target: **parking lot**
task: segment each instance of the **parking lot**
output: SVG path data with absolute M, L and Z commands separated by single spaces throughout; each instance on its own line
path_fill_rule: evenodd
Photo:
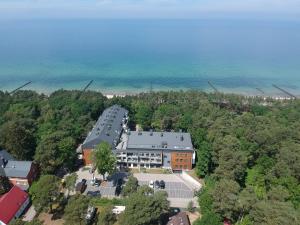
M 122 173 L 118 173 L 113 176 L 114 177 L 109 177 L 107 182 L 103 183 L 99 186 L 92 185 L 91 180 L 92 182 L 93 176 L 88 169 L 84 168 L 82 168 L 78 171 L 77 172 L 78 178 L 76 182 L 76 184 L 82 180 L 82 179 L 86 179 L 87 180 L 86 185 L 87 183 L 87 186 L 83 194 L 87 194 L 89 192 L 95 192 L 100 191 L 100 196 L 102 197 L 106 197 L 111 198 L 115 197 L 116 186 L 115 185 L 118 179 L 122 178 L 126 176 L 126 174 Z M 101 179 L 102 181 L 102 175 L 101 175 L 96 172 L 95 173 L 95 178 L 97 179 Z
M 176 207 L 185 208 L 190 201 L 193 201 L 195 206 L 197 206 L 198 205 L 197 200 L 194 196 L 194 191 L 193 186 L 181 178 L 179 174 L 155 174 L 141 173 L 137 173 L 133 175 L 138 179 L 140 185 L 149 185 L 150 181 L 160 180 L 164 180 L 165 184 L 165 189 L 162 189 L 168 193 L 168 201 L 169 199 L 171 207 Z M 155 189 L 155 191 L 161 190 L 159 189 Z
M 155 189 L 155 191 L 159 190 L 163 190 L 167 192 L 169 198 L 193 198 L 194 194 L 195 193 L 184 184 L 180 182 L 165 182 L 165 188 L 163 189 Z M 139 185 L 149 185 L 149 181 L 139 181 Z
M 163 180 L 165 183 L 165 187 L 163 190 L 168 193 L 168 199 L 170 202 L 170 206 L 173 207 L 186 208 L 189 202 L 192 201 L 194 202 L 194 206 L 198 207 L 198 202 L 196 197 L 194 197 L 194 192 L 199 189 L 194 184 L 185 179 L 179 174 L 162 174 L 140 173 L 134 173 L 134 175 L 138 180 L 140 185 L 149 185 L 150 181 L 159 181 Z M 111 198 L 115 197 L 116 187 L 115 185 L 118 179 L 127 177 L 127 174 L 123 172 L 116 173 L 114 176 L 109 178 L 107 182 L 103 183 L 99 186 L 93 186 L 91 183 L 93 176 L 87 168 L 82 168 L 77 172 L 78 178 L 76 183 L 80 182 L 83 178 L 87 180 L 87 187 L 83 194 L 87 194 L 89 192 L 100 192 L 100 197 L 106 197 Z M 102 176 L 95 172 L 95 178 L 102 180 Z M 153 189 L 157 191 L 162 189 Z M 74 192 L 71 194 L 75 194 Z

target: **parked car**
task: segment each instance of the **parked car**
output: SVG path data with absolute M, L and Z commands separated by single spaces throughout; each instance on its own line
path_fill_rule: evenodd
M 101 183 L 101 180 L 97 179 L 96 178 L 94 182 L 95 186 L 99 187 Z
M 165 182 L 162 180 L 159 182 L 160 186 L 161 189 L 165 189 Z
M 118 179 L 116 185 L 116 189 L 115 193 L 118 197 L 120 195 L 122 190 L 123 184 L 123 179 Z
M 160 187 L 160 183 L 157 179 L 154 184 L 156 185 L 154 185 L 156 189 L 159 189 Z
M 101 195 L 100 191 L 88 191 L 87 194 L 87 196 L 95 197 L 100 196 L 101 196 Z
M 91 181 L 91 185 L 94 186 L 94 185 L 98 187 L 100 186 L 101 181 L 98 179 L 94 179 L 92 180 Z
M 86 216 L 85 217 L 87 224 L 91 224 L 92 223 L 96 213 L 96 211 L 95 207 L 89 206 L 87 212 Z
M 152 188 L 154 188 L 154 181 L 152 179 L 149 183 L 149 187 Z
M 77 184 L 75 189 L 77 193 L 83 193 L 85 190 L 87 186 L 86 183 L 82 182 L 81 182 L 77 183 Z

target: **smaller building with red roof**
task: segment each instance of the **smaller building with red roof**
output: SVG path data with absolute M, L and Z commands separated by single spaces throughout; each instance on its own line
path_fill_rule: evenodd
M 9 191 L 5 194 L 1 196 L 0 197 L 0 225 L 5 225 L 9 224 L 12 220 L 21 216 L 29 204 L 29 197 L 28 193 L 27 193 L 16 186 L 13 186 L 10 191 Z

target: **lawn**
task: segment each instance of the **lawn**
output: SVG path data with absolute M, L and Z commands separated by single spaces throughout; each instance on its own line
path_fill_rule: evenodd
M 117 198 L 110 199 L 106 198 L 93 198 L 91 201 L 91 205 L 92 203 L 95 207 L 99 208 L 100 207 L 115 206 L 120 205 L 122 205 L 120 206 L 125 205 L 125 199 Z
M 141 169 L 135 168 L 131 168 L 130 167 L 129 172 L 134 173 L 144 173 L 159 174 L 168 174 L 173 173 L 169 171 L 169 170 L 161 168 L 139 168 Z

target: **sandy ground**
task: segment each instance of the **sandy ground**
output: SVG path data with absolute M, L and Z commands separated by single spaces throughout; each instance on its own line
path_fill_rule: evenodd
M 188 216 L 191 223 L 192 225 L 198 218 L 202 217 L 201 216 L 199 212 L 189 213 L 191 212 L 186 212 Z
M 60 219 L 52 220 L 53 215 L 51 214 L 45 213 L 41 213 L 38 218 L 39 220 L 44 221 L 42 222 L 46 225 L 62 225 L 64 224 L 64 220 L 62 219 Z

